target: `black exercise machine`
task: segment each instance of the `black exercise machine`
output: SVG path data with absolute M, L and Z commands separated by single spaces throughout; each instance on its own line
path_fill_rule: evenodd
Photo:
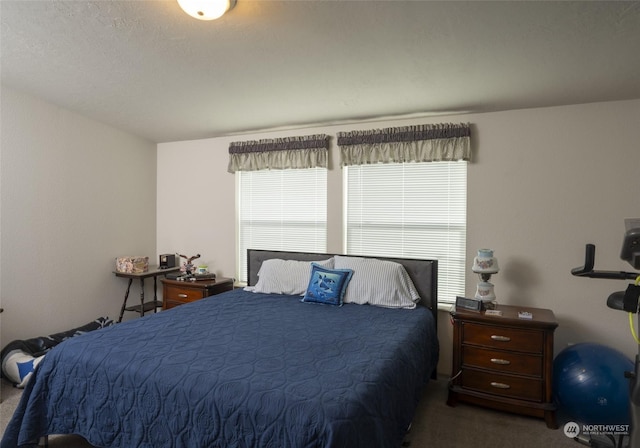
M 612 293 L 607 300 L 607 307 L 638 315 L 638 323 L 640 327 L 639 303 L 640 299 L 640 272 L 610 271 L 594 270 L 595 256 L 595 245 L 587 243 L 584 266 L 570 270 L 574 276 L 602 279 L 636 280 L 634 284 L 629 284 L 626 290 Z M 630 417 L 631 423 L 627 448 L 640 448 L 640 383 L 638 375 L 640 374 L 640 344 L 637 356 L 636 354 L 634 372 L 625 372 L 625 376 L 630 380 Z M 640 270 L 640 220 L 626 220 L 626 230 L 622 247 L 620 258 L 628 262 L 635 270 Z M 603 446 L 595 441 L 589 441 L 589 446 L 598 447 Z M 622 448 L 622 438 L 618 447 Z

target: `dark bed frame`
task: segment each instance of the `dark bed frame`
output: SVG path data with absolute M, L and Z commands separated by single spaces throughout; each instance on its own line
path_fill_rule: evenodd
M 358 257 L 371 258 L 395 262 L 402 264 L 407 272 L 418 292 L 421 298 L 417 305 L 429 308 L 437 325 L 438 310 L 437 305 L 437 290 L 438 260 L 360 256 Z M 298 260 L 299 261 L 317 261 L 326 259 L 336 255 L 342 255 L 344 254 L 314 253 L 247 249 L 247 263 L 248 285 L 252 286 L 256 284 L 258 279 L 258 273 L 263 261 L 271 259 Z M 358 255 L 343 255 L 345 256 L 356 256 Z

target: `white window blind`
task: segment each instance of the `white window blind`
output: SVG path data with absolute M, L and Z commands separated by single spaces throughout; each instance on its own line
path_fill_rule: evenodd
M 438 259 L 438 297 L 440 303 L 453 303 L 457 295 L 464 295 L 465 274 L 467 162 L 463 161 L 443 162 L 370 164 L 345 167 L 345 246 L 348 254 L 363 255 Z
M 246 253 L 247 249 L 259 249 L 316 252 L 326 252 L 326 199 L 327 172 L 326 168 L 246 171 L 237 172 L 238 230 L 238 264 L 236 270 L 240 282 L 247 282 L 247 264 Z

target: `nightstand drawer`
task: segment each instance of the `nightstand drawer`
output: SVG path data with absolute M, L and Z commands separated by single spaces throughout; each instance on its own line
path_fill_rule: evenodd
M 526 375 L 538 378 L 541 378 L 543 373 L 543 359 L 541 356 L 504 351 L 493 350 L 472 346 L 463 345 L 462 350 L 462 362 L 463 366 L 467 366 L 487 369 L 502 373 L 512 373 Z
M 163 293 L 164 299 L 170 301 L 185 302 L 189 302 L 204 298 L 203 297 L 203 290 L 199 289 L 191 289 L 182 287 L 170 286 L 165 286 Z
M 491 372 L 486 372 L 469 369 L 463 369 L 461 376 L 461 387 L 465 389 L 469 389 L 489 394 L 517 399 L 537 402 L 541 402 L 543 397 L 543 389 L 541 380 L 500 374 Z
M 505 350 L 510 350 L 529 353 L 542 353 L 543 347 L 544 335 L 542 331 L 502 327 L 463 322 L 462 327 L 462 340 L 463 344 L 468 344 L 477 345 Z
M 182 281 L 163 279 L 163 309 L 169 309 L 184 304 L 202 299 L 210 296 L 219 294 L 233 289 L 233 280 L 229 278 L 218 278 L 217 280 L 205 281 Z

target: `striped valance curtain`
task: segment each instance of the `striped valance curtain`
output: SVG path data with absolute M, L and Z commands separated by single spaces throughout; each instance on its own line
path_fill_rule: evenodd
M 316 135 L 292 137 L 273 139 L 266 139 L 255 141 L 231 142 L 229 148 L 229 159 L 228 172 L 233 173 L 240 171 L 252 171 L 272 169 L 299 169 L 320 167 L 327 168 L 329 141 L 329 135 Z
M 341 166 L 381 163 L 393 163 L 470 160 L 471 153 L 470 144 L 470 124 L 458 124 L 444 123 L 390 128 L 362 131 L 341 132 L 337 134 L 337 143 L 341 151 Z

